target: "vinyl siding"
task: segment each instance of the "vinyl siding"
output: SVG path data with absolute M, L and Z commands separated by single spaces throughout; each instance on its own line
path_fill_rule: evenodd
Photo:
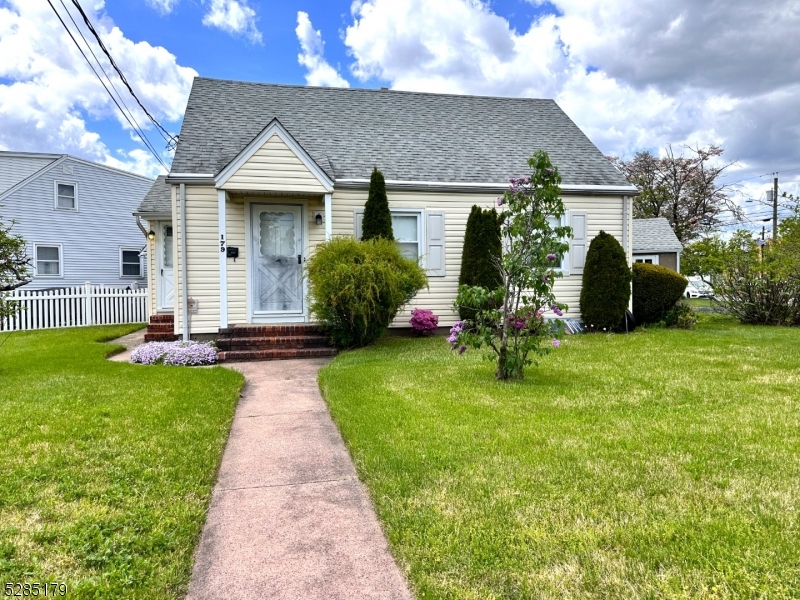
M 148 291 L 148 303 L 150 316 L 157 313 L 157 288 L 156 277 L 159 275 L 156 267 L 156 256 L 157 248 L 156 241 L 150 241 L 148 238 L 147 242 L 146 267 L 146 271 Z M 153 221 L 146 221 L 146 227 L 148 231 L 155 231 L 157 236 L 159 235 L 157 228 L 159 222 Z
M 205 186 L 186 186 L 186 243 L 187 259 L 188 297 L 198 301 L 198 313 L 190 315 L 191 333 L 217 333 L 219 329 L 219 263 L 217 190 L 213 187 Z M 181 271 L 184 258 L 181 251 L 180 239 L 183 234 L 183 225 L 179 219 L 180 212 L 177 202 L 177 187 L 173 193 L 173 214 L 179 217 L 174 219 L 175 271 L 175 319 L 176 333 L 181 333 L 183 326 L 182 285 Z
M 325 190 L 318 180 L 312 173 L 278 135 L 272 135 L 263 145 L 249 160 L 236 171 L 221 188 L 228 190 L 268 190 L 276 192 L 291 192 L 324 193 Z
M 12 231 L 26 239 L 29 255 L 33 256 L 33 243 L 62 244 L 62 277 L 35 277 L 23 289 L 41 289 L 82 285 L 87 281 L 100 285 L 127 286 L 135 282 L 142 287 L 147 284 L 147 277 L 135 278 L 120 276 L 120 247 L 145 248 L 146 242 L 132 215 L 151 186 L 153 182 L 136 176 L 114 172 L 101 167 L 67 159 L 43 170 L 30 181 L 4 198 L 0 203 L 0 214 L 5 222 L 18 221 Z M 54 185 L 55 180 L 78 183 L 78 211 L 55 210 Z M 64 164 L 72 167 L 72 174 L 63 173 Z
M 25 157 L 21 156 L 5 156 L 0 154 L 0 192 L 5 191 L 27 178 L 55 160 L 56 159 L 36 156 Z

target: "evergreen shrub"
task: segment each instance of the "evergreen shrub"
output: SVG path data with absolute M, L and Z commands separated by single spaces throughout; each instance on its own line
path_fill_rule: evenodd
M 623 324 L 631 293 L 631 270 L 628 265 L 625 252 L 617 240 L 602 230 L 592 241 L 587 252 L 584 268 L 580 298 L 580 312 L 587 331 L 614 331 Z
M 688 283 L 685 277 L 674 271 L 662 266 L 636 262 L 633 266 L 633 311 L 636 322 L 640 324 L 651 323 L 657 323 L 664 320 L 666 316 L 682 297 Z
M 391 216 L 383 173 L 374 167 L 370 180 L 368 198 L 365 204 L 362 225 L 362 240 L 365 241 L 378 238 L 382 238 L 390 241 L 394 240 Z
M 478 286 L 494 291 L 503 283 L 497 264 L 501 255 L 501 244 L 500 217 L 495 209 L 485 210 L 474 204 L 467 220 L 459 279 L 459 285 Z M 459 313 L 462 320 L 474 318 L 476 310 L 465 307 L 459 307 Z

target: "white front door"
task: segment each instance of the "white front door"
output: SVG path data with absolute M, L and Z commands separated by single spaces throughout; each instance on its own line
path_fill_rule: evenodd
M 160 223 L 156 246 L 157 258 L 158 277 L 157 284 L 157 308 L 160 310 L 172 310 L 174 307 L 174 278 L 173 255 L 173 228 L 171 224 L 165 223 Z
M 303 276 L 303 230 L 302 207 L 295 205 L 273 205 L 251 204 L 251 213 L 251 303 L 253 316 L 256 321 L 260 317 L 272 320 L 302 321 L 304 312 Z

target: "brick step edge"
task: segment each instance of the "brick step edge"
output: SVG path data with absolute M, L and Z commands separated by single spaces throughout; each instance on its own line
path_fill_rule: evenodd
M 244 325 L 219 329 L 219 339 L 224 339 L 248 337 L 302 336 L 313 335 L 320 335 L 321 331 L 317 325 L 299 324 L 294 324 L 290 325 Z
M 305 349 L 286 349 L 264 350 L 236 351 L 223 351 L 218 354 L 218 358 L 219 362 L 245 361 L 248 360 L 280 360 L 300 358 L 329 357 L 335 356 L 337 352 L 335 348 L 309 348 Z
M 151 315 L 149 321 L 151 323 L 174 323 L 174 315 L 168 314 L 164 314 L 162 315 Z
M 328 346 L 328 339 L 323 336 L 276 336 L 272 337 L 248 337 L 226 338 L 217 338 L 217 346 L 224 349 L 237 349 L 237 347 L 261 347 L 265 349 L 286 345 L 317 347 L 322 346 Z
M 174 333 L 174 323 L 152 323 L 147 326 L 147 331 L 151 333 L 162 332 Z
M 157 332 L 155 333 L 145 333 L 144 340 L 145 342 L 160 341 L 176 341 L 179 337 L 173 333 L 169 332 Z

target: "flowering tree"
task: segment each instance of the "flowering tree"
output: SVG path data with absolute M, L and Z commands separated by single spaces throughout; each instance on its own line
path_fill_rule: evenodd
M 527 161 L 532 171 L 529 177 L 511 179 L 509 188 L 497 202 L 503 209 L 501 227 L 502 253 L 496 264 L 503 283 L 493 290 L 478 286 L 460 286 L 454 310 L 464 307 L 475 310 L 475 317 L 455 324 L 447 341 L 462 354 L 469 347 L 490 349 L 486 357 L 497 362 L 496 377 L 501 380 L 522 378 L 525 366 L 538 363 L 530 356 L 542 356 L 561 343 L 558 339 L 563 331 L 563 323 L 558 320 L 545 320 L 544 313 L 549 309 L 561 317 L 566 306 L 557 302 L 553 290 L 555 279 L 561 275 L 556 269 L 568 248 L 565 239 L 571 236 L 571 228 L 552 224 L 560 222 L 565 210 L 559 195 L 561 178 L 546 152 L 539 150 Z
M 14 224 L 13 220 L 9 226 L 0 221 L 0 319 L 15 314 L 18 309 L 18 303 L 7 299 L 2 292 L 8 292 L 24 285 L 30 281 L 29 267 L 32 261 L 26 252 L 25 242 L 22 237 L 12 234 L 11 230 Z

